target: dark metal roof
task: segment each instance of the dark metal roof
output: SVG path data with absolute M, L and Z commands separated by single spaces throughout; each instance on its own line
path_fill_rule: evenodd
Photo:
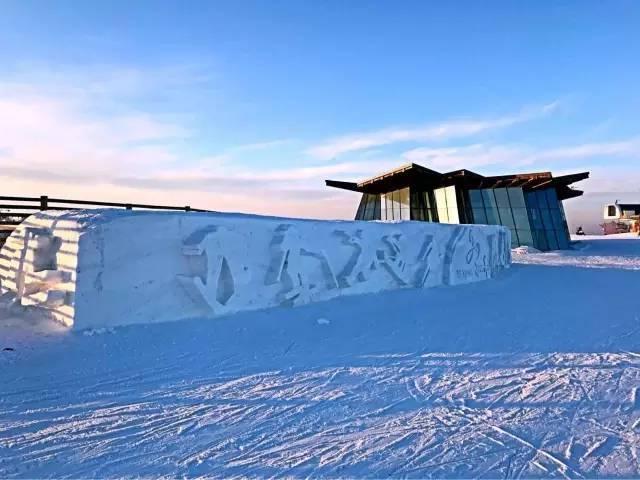
M 443 173 L 432 170 L 417 164 L 412 163 L 360 182 L 343 182 L 326 180 L 327 186 L 365 193 L 379 194 L 411 186 L 426 189 L 438 188 L 453 185 L 458 185 L 466 189 L 483 188 L 519 187 L 527 190 L 532 190 L 555 187 L 560 199 L 571 198 L 582 195 L 582 191 L 569 188 L 570 184 L 589 178 L 589 172 L 585 172 L 555 177 L 549 172 L 540 172 L 486 177 L 474 172 L 464 169 Z

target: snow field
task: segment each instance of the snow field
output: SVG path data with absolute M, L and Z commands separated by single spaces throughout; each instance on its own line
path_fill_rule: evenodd
M 462 285 L 452 288 L 410 289 L 332 299 L 295 308 L 278 308 L 223 317 L 212 323 L 195 320 L 74 332 L 36 318 L 10 318 L 11 312 L 0 313 L 0 347 L 14 348 L 0 353 L 0 477 L 7 478 L 162 476 L 268 476 L 492 478 L 640 478 L 640 318 L 639 271 L 615 267 L 592 268 L 588 251 L 599 257 L 625 258 L 640 264 L 640 242 L 609 238 L 581 243 L 571 266 L 541 263 L 545 257 L 554 262 L 557 254 L 539 254 L 537 266 L 517 263 L 491 281 Z M 602 294 L 610 286 L 616 295 Z

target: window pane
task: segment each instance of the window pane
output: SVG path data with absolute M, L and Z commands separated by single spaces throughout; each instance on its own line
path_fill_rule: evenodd
M 521 229 L 530 229 L 529 219 L 528 214 L 526 208 L 513 208 L 512 211 L 514 218 L 516 228 Z
M 368 215 L 369 206 L 370 200 L 370 195 L 368 194 L 363 194 L 362 203 L 362 210 L 361 215 L 363 220 L 369 220 Z
M 404 220 L 410 220 L 410 192 L 409 188 L 405 188 L 398 191 L 400 212 L 400 218 Z
M 558 208 L 558 200 L 556 191 L 554 188 L 550 188 L 546 190 L 546 196 L 549 207 L 554 209 Z
M 423 198 L 426 208 L 431 209 L 435 208 L 435 202 L 433 199 L 433 192 L 423 192 Z
M 569 248 L 569 242 L 566 233 L 563 231 L 556 231 L 556 235 L 558 242 L 558 248 L 563 250 Z
M 531 208 L 535 208 L 539 206 L 535 192 L 526 192 L 525 195 L 525 201 L 527 205 L 527 207 Z
M 471 203 L 472 208 L 476 209 L 477 208 L 483 208 L 484 206 L 482 198 L 482 192 L 479 190 L 469 190 L 470 203 Z
M 447 205 L 449 209 L 453 205 L 457 205 L 456 190 L 455 186 L 450 186 L 445 188 L 445 192 L 447 200 Z
M 556 239 L 555 232 L 552 230 L 545 230 L 546 235 L 550 251 L 551 250 L 557 250 L 558 248 L 558 244 Z
M 393 214 L 392 210 L 393 206 L 392 197 L 392 192 L 388 192 L 386 195 L 386 207 L 385 205 L 386 211 L 386 216 L 387 220 L 392 220 L 393 218 Z
M 487 217 L 484 209 L 482 208 L 473 208 L 472 212 L 473 212 L 474 223 L 479 224 L 487 224 Z
M 538 204 L 540 208 L 548 208 L 547 198 L 544 190 L 542 191 L 537 191 L 535 192 Z
M 365 197 L 363 193 L 356 214 L 356 220 L 363 220 L 364 218 L 364 206 L 366 205 L 365 201 Z
M 494 191 L 496 201 L 499 208 L 510 208 L 510 205 L 508 195 L 506 188 L 495 188 Z
M 441 189 L 436 189 L 434 192 L 436 205 L 438 209 L 445 209 L 447 208 L 446 193 L 444 188 L 439 188 Z
M 553 228 L 560 231 L 564 230 L 564 222 L 561 213 L 559 209 L 551 209 L 550 212 L 552 218 Z
M 545 251 L 549 249 L 547 241 L 544 230 L 535 230 L 533 231 L 534 241 L 534 247 L 540 250 Z
M 410 200 L 410 192 L 409 188 L 404 188 L 398 191 L 399 195 L 399 200 L 401 204 L 401 208 L 409 208 Z
M 494 225 L 500 225 L 500 219 L 498 215 L 498 211 L 496 206 L 491 208 L 486 208 L 485 210 L 487 218 L 487 224 Z
M 554 228 L 553 223 L 551 217 L 550 210 L 546 209 L 541 209 L 540 212 L 541 212 L 542 220 L 544 227 L 545 230 L 551 230 Z
M 435 189 L 434 193 L 437 210 L 438 218 L 441 223 L 448 223 L 449 221 L 448 213 L 447 208 L 447 198 L 445 188 Z
M 510 202 L 512 208 L 523 208 L 526 206 L 524 197 L 523 192 L 521 188 L 509 188 L 507 189 Z
M 529 212 L 530 222 L 531 220 L 531 225 L 533 229 L 542 229 L 543 227 L 540 211 L 538 208 L 532 208 L 527 212 Z
M 400 216 L 400 192 L 395 190 L 392 194 L 393 198 L 392 200 L 393 204 L 393 219 L 398 221 L 401 217 Z
M 387 220 L 386 203 L 386 194 L 381 194 L 381 219 L 383 220 Z
M 413 220 L 424 221 L 424 207 L 423 198 L 422 192 L 417 192 L 411 189 L 410 194 L 410 219 Z
M 511 238 L 511 247 L 514 248 L 518 246 L 519 246 L 518 236 L 515 229 L 514 228 L 510 228 Z
M 517 229 L 517 232 L 519 240 L 519 244 L 522 245 L 532 246 L 535 247 L 535 245 L 533 240 L 532 231 L 528 230 Z
M 507 208 L 499 208 L 498 210 L 499 212 L 501 224 L 508 227 L 515 227 L 515 225 L 511 211 L 511 209 Z
M 367 194 L 367 200 L 366 209 L 364 215 L 364 219 L 367 220 L 375 220 L 376 206 L 376 196 L 374 195 Z
M 497 207 L 495 199 L 493 190 L 491 189 L 485 189 L 481 190 L 485 208 L 489 209 L 490 208 L 495 208 Z
M 456 190 L 455 186 L 450 186 L 445 189 L 446 193 L 448 216 L 448 222 L 456 224 L 460 223 L 458 210 L 457 205 Z

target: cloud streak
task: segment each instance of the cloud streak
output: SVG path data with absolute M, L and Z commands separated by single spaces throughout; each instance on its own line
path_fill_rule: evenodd
M 472 136 L 489 131 L 505 128 L 539 118 L 550 114 L 558 108 L 559 102 L 553 102 L 539 107 L 524 109 L 517 113 L 491 119 L 453 120 L 417 127 L 405 128 L 390 128 L 374 131 L 336 137 L 307 149 L 306 153 L 316 158 L 323 159 L 331 159 L 346 153 L 364 150 L 398 143 L 442 140 Z
M 421 163 L 436 169 L 451 170 L 461 168 L 469 168 L 498 165 L 521 166 L 559 162 L 578 159 L 598 159 L 610 157 L 636 159 L 640 159 L 640 136 L 620 141 L 588 143 L 542 149 L 524 145 L 506 145 L 478 144 L 441 148 L 421 147 L 407 151 L 402 155 L 404 159 L 410 162 Z

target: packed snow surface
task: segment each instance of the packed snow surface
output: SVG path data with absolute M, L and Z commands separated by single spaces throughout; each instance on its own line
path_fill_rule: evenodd
M 199 476 L 479 478 L 543 477 L 640 477 L 640 239 L 629 237 L 580 240 L 573 252 L 514 254 L 514 265 L 490 281 L 443 288 L 399 290 L 369 295 L 343 297 L 299 307 L 246 312 L 205 322 L 198 320 L 73 331 L 19 310 L 4 310 L 0 318 L 0 354 L 0 478 Z
M 421 288 L 455 285 L 489 279 L 510 265 L 510 235 L 506 228 L 498 226 L 450 225 L 421 222 L 352 222 L 320 221 L 213 213 L 129 212 L 122 210 L 80 210 L 65 212 L 40 212 L 28 218 L 10 237 L 0 253 L 0 281 L 3 293 L 14 295 L 18 303 L 47 309 L 59 321 L 76 329 L 108 327 L 136 323 L 155 323 L 190 318 L 210 318 L 243 311 L 278 306 L 295 306 L 342 296 L 414 287 Z

